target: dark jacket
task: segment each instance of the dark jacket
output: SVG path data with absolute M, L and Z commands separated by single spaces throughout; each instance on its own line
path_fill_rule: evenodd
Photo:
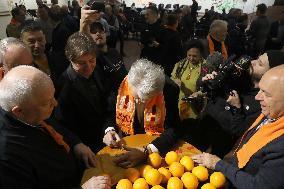
M 80 137 L 84 143 L 88 146 L 95 152 L 99 151 L 104 145 L 103 140 L 104 132 L 107 127 L 113 127 L 114 121 L 112 122 L 111 116 L 114 119 L 114 115 L 107 112 L 107 104 L 104 91 L 103 84 L 100 77 L 94 72 L 92 76 L 88 79 L 81 77 L 75 72 L 70 65 L 67 70 L 64 72 L 59 80 L 57 88 L 59 92 L 58 101 L 58 105 L 55 109 L 55 117 L 60 123 L 64 125 Z
M 145 58 L 157 64 L 159 63 L 161 57 L 162 41 L 161 37 L 161 33 L 163 29 L 159 21 L 158 21 L 153 24 L 148 24 L 145 30 L 141 32 L 141 42 L 144 47 L 142 48 L 140 57 L 143 58 Z M 161 44 L 157 47 L 151 47 L 151 45 L 153 41 L 156 41 Z
M 61 22 L 57 24 L 52 33 L 52 42 L 51 44 L 53 53 L 54 52 L 59 52 L 64 51 L 67 41 L 69 37 L 72 33 L 65 24 L 64 22 L 60 21 Z
M 183 58 L 183 53 L 181 37 L 178 31 L 175 31 L 171 29 L 165 29 L 163 33 L 163 39 L 162 37 L 163 42 L 163 46 L 161 50 L 161 58 L 160 63 L 161 65 L 164 69 L 165 74 L 170 77 L 173 69 L 176 63 Z
M 104 83 L 104 87 L 105 91 L 109 92 L 114 91 L 118 92 L 117 91 L 120 85 L 120 84 L 126 76 L 127 75 L 127 71 L 124 65 L 123 59 L 122 58 L 117 50 L 110 47 L 106 53 L 100 52 L 98 56 L 97 57 L 96 67 L 95 69 L 101 74 L 104 79 L 103 81 Z
M 265 45 L 270 29 L 270 22 L 267 17 L 268 16 L 259 16 L 252 22 L 248 31 L 248 34 L 252 36 L 253 44 L 254 42 L 254 47 L 258 53 L 264 50 Z
M 275 139 L 262 148 L 252 156 L 250 160 L 247 164 L 243 169 L 239 169 L 237 164 L 237 160 L 235 156 L 233 158 L 232 165 L 222 160 L 217 163 L 215 169 L 222 172 L 226 176 L 230 182 L 227 188 L 250 189 L 280 189 L 284 188 L 284 181 L 283 177 L 284 169 L 284 153 L 283 149 L 284 143 L 284 137 L 283 135 L 276 139 Z M 241 146 L 245 144 L 253 135 L 256 131 L 256 128 L 251 130 L 245 139 L 241 145 Z
M 102 79 L 102 82 L 106 96 L 108 105 L 108 111 L 112 111 L 115 112 L 115 105 L 116 97 L 118 93 L 118 89 L 121 83 L 126 76 L 127 75 L 127 71 L 124 65 L 124 63 L 119 53 L 116 49 L 111 48 L 110 47 L 106 53 L 102 53 L 102 51 L 97 58 L 96 67 L 95 69 Z
M 164 154 L 170 150 L 180 137 L 181 136 L 180 123 L 178 104 L 179 94 L 179 89 L 178 87 L 170 78 L 166 77 L 166 81 L 165 86 L 163 92 L 165 101 L 166 109 L 166 116 L 164 125 L 165 129 L 165 132 L 161 134 L 158 138 L 153 141 L 152 144 L 156 147 L 157 147 L 160 153 Z
M 52 188 L 57 189 L 63 189 L 80 188 L 80 181 L 83 171 L 80 167 L 73 153 L 72 148 L 74 145 L 80 143 L 80 140 L 62 127 L 56 124 L 49 124 L 64 137 L 64 141 L 68 143 L 72 150 L 67 154 L 63 147 L 58 145 L 52 137 L 45 132 L 38 126 L 30 126 L 16 119 L 9 113 L 1 109 L 0 112 L 0 189 L 15 189 L 19 188 L 24 189 L 48 189 Z

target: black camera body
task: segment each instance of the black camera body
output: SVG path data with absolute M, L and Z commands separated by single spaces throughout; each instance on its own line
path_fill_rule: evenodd
M 220 65 L 219 70 L 217 70 L 217 75 L 214 79 L 203 82 L 202 88 L 202 92 L 213 93 L 217 91 L 217 90 L 225 87 L 227 83 L 231 80 L 235 80 L 241 77 L 243 72 L 248 72 L 248 70 L 251 64 L 251 57 L 247 56 L 242 56 L 238 59 L 236 61 L 232 61 L 236 58 L 234 54 L 233 56 L 229 57 L 224 63 Z

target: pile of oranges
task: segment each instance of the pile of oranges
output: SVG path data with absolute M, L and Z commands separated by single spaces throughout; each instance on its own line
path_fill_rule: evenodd
M 166 189 L 195 189 L 201 186 L 201 189 L 214 189 L 221 188 L 225 185 L 226 179 L 224 175 L 220 172 L 216 172 L 212 173 L 210 177 L 207 168 L 202 166 L 198 166 L 194 167 L 194 163 L 190 156 L 183 156 L 181 159 L 175 151 L 171 151 L 166 154 L 164 163 L 162 157 L 157 153 L 153 153 L 148 156 L 148 165 L 142 165 L 139 169 L 133 168 L 129 168 L 125 170 L 124 178 L 119 181 L 115 189 Z

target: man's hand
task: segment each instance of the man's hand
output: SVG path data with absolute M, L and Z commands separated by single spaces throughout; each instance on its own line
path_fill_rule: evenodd
M 91 178 L 81 186 L 84 189 L 111 189 L 111 180 L 109 176 L 94 176 Z
M 144 149 L 142 148 L 132 148 L 124 146 L 124 149 L 128 151 L 127 152 L 123 154 L 118 156 L 114 159 L 114 163 L 121 167 L 125 168 L 134 167 L 145 160 L 146 160 L 147 156 L 144 153 Z
M 87 168 L 93 167 L 97 167 L 95 166 L 98 165 L 96 156 L 89 147 L 83 144 L 84 143 L 80 143 L 76 145 L 75 145 L 73 150 L 76 157 L 84 163 Z
M 80 26 L 80 32 L 90 33 L 90 24 L 100 19 L 100 14 L 99 12 L 95 10 L 91 10 L 89 6 L 88 5 L 84 5 L 81 9 L 81 13 Z
M 105 135 L 103 139 L 103 142 L 108 146 L 116 148 L 121 147 L 121 140 L 119 136 L 115 131 L 111 130 L 109 131 L 105 134 Z
M 241 105 L 239 96 L 237 92 L 238 91 L 232 90 L 234 91 L 231 91 L 229 96 L 227 100 L 228 101 L 226 102 L 232 106 L 236 107 L 237 108 L 241 108 Z
M 214 71 L 210 74 L 208 74 L 203 77 L 202 76 L 202 81 L 206 81 L 214 79 L 217 75 L 217 72 Z
M 154 48 L 159 47 L 160 44 L 156 41 L 152 41 L 151 45 L 150 43 L 149 46 L 150 47 L 156 47 Z
M 221 160 L 220 158 L 214 155 L 207 153 L 201 153 L 203 154 L 199 154 L 192 156 L 193 161 L 199 164 L 200 165 L 201 165 L 210 169 L 214 170 L 217 163 L 218 162 Z

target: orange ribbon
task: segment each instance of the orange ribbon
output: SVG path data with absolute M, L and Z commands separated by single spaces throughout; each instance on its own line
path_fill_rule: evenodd
M 42 122 L 41 125 L 47 132 L 55 141 L 57 144 L 63 146 L 67 153 L 69 153 L 70 149 L 69 145 L 63 140 L 63 136 L 56 131 L 53 127 L 49 125 L 44 122 Z

